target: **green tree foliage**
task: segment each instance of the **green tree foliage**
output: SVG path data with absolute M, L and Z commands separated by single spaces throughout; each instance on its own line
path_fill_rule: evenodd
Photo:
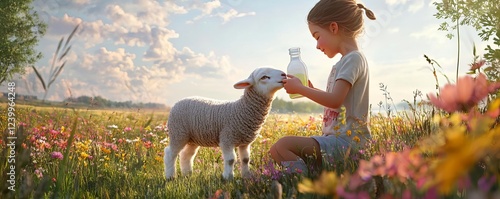
M 457 30 L 457 34 L 459 34 L 459 27 L 462 25 L 468 25 L 474 27 L 479 32 L 478 34 L 483 41 L 493 41 L 493 45 L 488 45 L 486 49 L 487 52 L 484 57 L 488 63 L 484 71 L 490 80 L 495 81 L 500 80 L 500 32 L 497 31 L 500 29 L 500 5 L 498 0 L 443 0 L 434 3 L 438 11 L 435 15 L 436 18 L 448 20 L 441 24 L 439 30 L 448 31 L 450 32 L 447 37 L 451 39 L 454 35 L 450 31 Z
M 87 96 L 80 96 L 76 98 L 67 98 L 63 101 L 66 103 L 70 103 L 74 105 L 80 105 L 85 107 L 89 107 L 89 106 L 93 107 L 104 108 L 145 108 L 162 109 L 167 110 L 168 106 L 167 108 L 164 104 L 154 103 L 135 103 L 131 101 L 119 102 L 106 99 L 100 96 L 93 97 Z
M 25 74 L 25 67 L 33 64 L 42 57 L 41 53 L 36 51 L 34 48 L 38 43 L 40 37 L 43 36 L 46 30 L 46 24 L 40 20 L 37 13 L 33 11 L 32 0 L 1 0 L 0 5 L 0 84 L 6 81 L 12 79 L 15 74 Z
M 272 103 L 272 110 L 270 111 L 277 113 L 322 113 L 324 109 L 324 107 L 313 102 L 294 102 L 288 101 L 278 98 L 276 98 Z

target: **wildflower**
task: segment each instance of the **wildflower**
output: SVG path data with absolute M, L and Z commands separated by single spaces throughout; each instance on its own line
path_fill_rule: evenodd
M 488 192 L 493 185 L 495 184 L 496 180 L 496 176 L 486 177 L 488 176 L 484 176 L 480 178 L 478 182 L 478 187 L 484 192 Z
M 110 154 L 111 152 L 112 151 L 104 147 L 101 147 L 101 151 L 106 154 Z
M 61 126 L 61 128 L 60 132 L 63 133 L 65 131 L 65 127 L 63 126 Z
M 346 131 L 347 136 L 351 136 L 352 132 L 351 130 L 347 130 L 347 133 Z
M 494 91 L 500 88 L 500 82 L 488 83 L 485 75 L 481 73 L 475 78 L 471 76 L 465 76 L 458 79 L 456 85 L 451 84 L 447 84 L 442 88 L 440 89 L 440 93 L 439 97 L 432 93 L 428 94 L 429 99 L 432 104 L 437 107 L 449 112 L 462 111 L 466 111 L 477 104 L 480 101 L 486 97 L 489 93 Z
M 37 168 L 39 169 L 36 169 L 34 173 L 35 173 L 35 174 L 38 178 L 42 178 L 43 176 L 43 169 L 41 168 Z
M 123 129 L 125 130 L 123 131 L 127 132 L 132 130 L 132 128 L 131 127 L 127 127 Z
M 63 154 L 60 152 L 52 152 L 51 155 L 52 158 L 57 159 L 58 159 L 62 160 L 63 158 Z
M 487 62 L 484 60 L 478 60 L 480 61 L 470 64 L 471 69 L 470 67 L 470 71 L 474 71 L 479 69 Z
M 358 136 L 354 136 L 353 138 L 353 142 L 354 141 L 358 143 L 361 141 L 359 137 Z
M 152 147 L 153 145 L 151 141 L 148 141 L 144 142 L 144 145 L 146 149 L 148 149 Z
M 160 144 L 164 144 L 167 143 L 168 139 L 168 137 L 165 138 L 160 141 Z
M 118 127 L 119 126 L 112 124 L 114 125 L 108 125 L 107 128 L 112 129 L 117 129 Z
M 92 156 L 90 156 L 90 155 L 85 152 L 81 152 L 80 154 L 80 158 L 82 159 L 86 159 Z
M 338 183 L 339 185 L 339 180 L 335 172 L 323 172 L 320 176 L 318 180 L 313 181 L 309 179 L 305 179 L 301 181 L 298 185 L 298 191 L 302 193 L 315 193 L 323 195 L 336 195 L 336 188 Z

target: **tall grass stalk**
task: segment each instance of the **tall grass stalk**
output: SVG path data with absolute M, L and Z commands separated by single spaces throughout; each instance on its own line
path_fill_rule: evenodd
M 45 93 L 44 94 L 43 100 L 45 100 L 49 90 L 51 86 L 55 81 L 62 71 L 66 63 L 65 57 L 67 56 L 70 51 L 71 47 L 69 44 L 78 29 L 79 29 L 80 25 L 79 23 L 73 30 L 68 37 L 65 42 L 64 41 L 64 37 L 61 38 L 59 42 L 56 50 L 53 57 L 52 62 L 47 81 L 43 78 L 42 74 L 39 72 L 35 66 L 31 66 L 34 71 L 43 88 Z M 60 65 L 56 65 L 56 63 L 61 63 Z M 62 46 L 63 43 L 64 42 L 64 46 Z M 62 47 L 62 51 L 61 52 L 61 47 Z

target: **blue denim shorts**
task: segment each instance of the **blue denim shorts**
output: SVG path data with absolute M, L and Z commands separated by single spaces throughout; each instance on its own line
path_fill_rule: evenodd
M 327 136 L 311 136 L 311 138 L 315 139 L 319 144 L 322 156 L 323 156 L 323 160 L 343 159 L 345 156 L 346 151 L 347 151 L 350 146 L 350 142 L 341 137 L 338 137 L 334 135 L 329 135 Z

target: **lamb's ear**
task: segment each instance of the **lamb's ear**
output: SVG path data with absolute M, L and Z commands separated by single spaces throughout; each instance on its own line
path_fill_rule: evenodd
M 247 78 L 249 79 L 242 80 L 234 84 L 234 88 L 237 89 L 244 89 L 252 85 L 253 83 L 252 79 L 251 78 Z

